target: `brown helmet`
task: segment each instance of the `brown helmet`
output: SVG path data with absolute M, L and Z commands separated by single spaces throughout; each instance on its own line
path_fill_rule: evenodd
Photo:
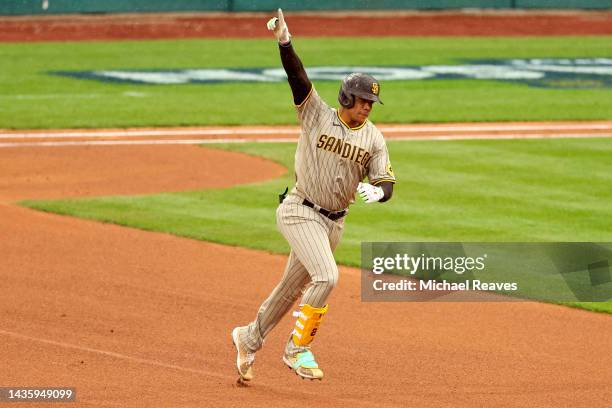
M 358 96 L 364 99 L 382 103 L 379 97 L 380 87 L 375 78 L 367 74 L 361 73 L 351 73 L 342 82 L 338 97 L 339 104 L 346 108 L 351 108 L 355 102 L 355 96 Z

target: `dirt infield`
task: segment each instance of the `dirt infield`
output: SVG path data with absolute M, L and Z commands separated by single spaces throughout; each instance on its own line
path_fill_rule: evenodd
M 537 303 L 361 303 L 358 270 L 342 267 L 340 281 L 330 300 L 330 311 L 314 347 L 328 377 L 322 382 L 301 381 L 280 361 L 282 346 L 293 322 L 287 317 L 269 337 L 264 349 L 257 355 L 255 382 L 247 388 L 237 387 L 230 331 L 234 325 L 247 323 L 283 271 L 285 257 L 38 212 L 12 205 L 16 199 L 107 194 L 126 194 L 213 187 L 276 177 L 284 171 L 277 165 L 236 153 L 213 154 L 210 150 L 188 145 L 121 146 L 13 147 L 0 149 L 0 240 L 1 272 L 0 367 L 4 367 L 1 386 L 76 386 L 78 403 L 64 406 L 118 407 L 163 406 L 196 407 L 344 406 L 419 407 L 604 407 L 612 397 L 611 316 Z M 219 180 L 219 165 L 226 169 L 231 179 Z
M 280 166 L 262 159 L 229 152 L 215 151 L 189 146 L 167 146 L 161 149 L 153 146 L 110 146 L 100 149 L 77 146 L 61 149 L 30 149 L 23 147 L 0 151 L 0 203 L 29 198 L 58 198 L 109 195 L 129 195 L 226 187 L 241 183 L 260 181 L 281 175 L 285 170 Z M 223 177 L 213 176 L 222 173 Z
M 597 12 L 578 11 L 570 12 L 529 12 L 422 12 L 414 13 L 398 12 L 376 13 L 291 13 L 291 30 L 305 37 L 348 36 L 515 36 L 550 35 L 612 35 L 612 12 L 601 11 Z M 147 14 L 23 17 L 0 17 L 0 41 L 112 40 L 183 38 L 271 38 L 264 24 L 269 15 L 265 14 Z

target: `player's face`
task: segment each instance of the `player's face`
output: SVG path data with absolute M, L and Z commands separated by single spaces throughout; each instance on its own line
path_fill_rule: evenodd
M 355 103 L 353 107 L 349 109 L 349 113 L 353 122 L 363 123 L 368 117 L 372 109 L 373 101 L 367 100 L 357 96 L 355 96 Z

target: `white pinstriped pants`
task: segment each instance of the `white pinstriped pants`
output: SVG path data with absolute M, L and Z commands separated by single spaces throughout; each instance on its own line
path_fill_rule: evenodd
M 338 270 L 333 253 L 340 240 L 344 224 L 344 218 L 334 222 L 313 209 L 302 204 L 303 199 L 293 193 L 288 195 L 276 210 L 277 227 L 290 245 L 291 250 L 282 279 L 260 307 L 256 317 L 241 334 L 242 339 L 252 351 L 257 351 L 262 347 L 264 339 L 288 311 L 303 292 L 301 303 L 317 307 L 324 306 L 328 297 L 338 280 Z

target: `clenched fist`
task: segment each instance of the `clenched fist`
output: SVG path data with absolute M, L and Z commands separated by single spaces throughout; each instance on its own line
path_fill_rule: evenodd
M 377 186 L 374 186 L 368 183 L 361 183 L 361 181 L 358 185 L 357 191 L 365 203 L 370 203 L 377 202 L 384 197 L 384 192 L 382 188 Z

